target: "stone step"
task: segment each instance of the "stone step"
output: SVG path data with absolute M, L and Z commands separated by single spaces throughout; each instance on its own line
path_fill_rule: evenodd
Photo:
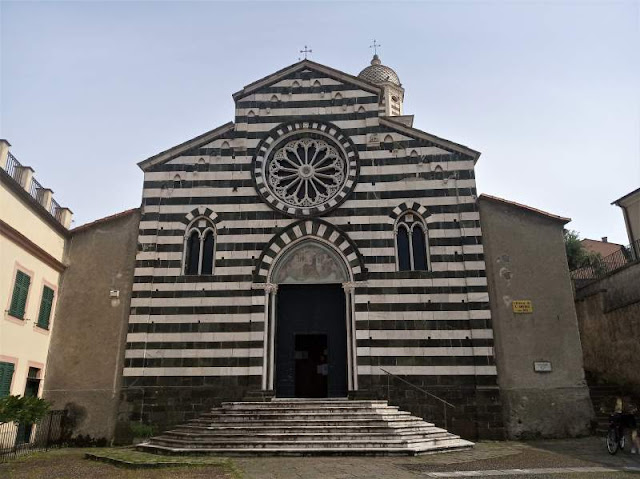
M 172 431 L 197 434 L 207 434 L 243 432 L 247 431 L 251 433 L 262 433 L 266 434 L 271 433 L 290 433 L 294 434 L 302 432 L 317 433 L 329 433 L 344 434 L 363 433 L 386 434 L 416 432 L 445 431 L 429 423 L 423 425 L 407 426 L 403 427 L 375 426 L 311 426 L 307 425 L 299 426 L 262 426 L 244 425 L 228 426 L 222 425 L 205 427 L 184 425 L 175 427 Z
M 443 438 L 450 437 L 449 433 L 443 430 L 438 431 L 429 431 L 425 432 L 409 431 L 401 433 L 395 432 L 393 434 L 385 433 L 328 433 L 306 432 L 293 433 L 289 432 L 275 433 L 235 432 L 237 433 L 219 432 L 204 434 L 201 433 L 197 434 L 178 431 L 169 431 L 158 437 L 165 439 L 174 439 L 195 441 L 199 443 L 208 441 L 212 439 L 223 439 L 232 441 L 242 439 L 284 440 L 282 439 L 295 440 L 333 440 L 338 439 L 349 440 L 368 439 L 366 440 L 383 439 L 393 436 L 403 440 Z
M 380 448 L 387 447 L 397 447 L 405 445 L 435 445 L 440 441 L 445 441 L 458 440 L 458 437 L 448 438 L 427 438 L 410 441 L 403 439 L 370 439 L 338 440 L 334 439 L 324 440 L 266 439 L 223 440 L 225 439 L 214 440 L 210 440 L 200 443 L 188 440 L 182 440 L 160 436 L 149 441 L 149 444 L 169 447 L 192 448 L 208 447 L 225 448 L 253 448 L 276 447 L 295 447 L 304 448 L 314 447 L 318 448 L 327 447 L 340 447 L 344 448 L 355 447 Z
M 347 425 L 352 427 L 363 426 L 377 426 L 397 428 L 398 427 L 409 427 L 417 425 L 421 425 L 422 421 L 417 418 L 411 418 L 394 420 L 394 419 L 385 420 L 380 418 L 361 420 L 363 419 L 353 420 L 343 419 L 339 420 L 321 419 L 322 420 L 312 419 L 307 420 L 295 419 L 260 420 L 245 421 L 241 420 L 205 421 L 199 422 L 195 419 L 187 425 L 199 427 L 236 426 L 272 426 L 276 425 L 289 426 L 323 426 L 332 427 L 342 425 Z
M 358 417 L 379 415 L 382 416 L 411 416 L 408 412 L 384 408 L 386 409 L 367 409 L 351 411 L 347 409 L 333 410 L 328 409 L 326 410 L 267 410 L 263 409 L 240 411 L 233 410 L 227 411 L 217 411 L 203 414 L 201 418 L 236 417 L 252 417 L 259 416 L 270 417 L 291 416 L 310 417 L 314 416 L 325 417 Z
M 261 403 L 262 405 L 249 408 L 247 407 L 233 407 L 225 404 L 220 408 L 213 409 L 211 413 L 216 414 L 223 413 L 228 414 L 233 413 L 238 414 L 242 414 L 258 412 L 268 412 L 275 413 L 290 412 L 294 411 L 299 412 L 334 412 L 338 413 L 343 412 L 354 414 L 370 413 L 372 411 L 397 411 L 400 409 L 396 406 L 382 405 L 371 407 L 353 407 L 346 405 L 327 405 L 323 406 L 307 405 L 298 405 L 289 407 L 279 406 L 275 407 L 266 405 L 270 403 Z
M 228 402 L 196 419 L 150 439 L 148 443 L 140 445 L 140 449 L 161 454 L 210 454 L 214 453 L 300 455 L 324 454 L 363 455 L 414 454 L 472 447 L 473 444 L 427 422 L 382 401 L 312 400 L 294 400 L 287 399 L 268 402 Z
M 251 430 L 258 428 L 282 428 L 288 430 L 292 428 L 307 428 L 312 427 L 333 428 L 340 424 L 344 424 L 344 421 L 335 423 L 334 425 L 324 422 L 311 423 L 308 421 L 282 421 L 278 422 L 273 422 L 261 423 L 255 422 L 248 425 L 241 423 L 219 423 L 193 426 L 203 430 L 214 430 L 223 428 L 227 425 L 231 427 L 244 427 Z M 412 423 L 395 423 L 391 424 L 386 422 L 374 422 L 372 421 L 365 424 L 351 423 L 350 428 L 358 428 L 358 426 L 367 427 L 377 427 L 392 431 L 400 429 L 415 427 L 422 427 L 425 425 L 418 422 Z
M 308 408 L 327 408 L 336 407 L 354 409 L 364 409 L 389 407 L 398 408 L 395 406 L 391 406 L 385 401 L 355 401 L 335 400 L 331 401 L 323 400 L 307 400 L 309 401 L 277 399 L 270 402 L 223 402 L 219 409 L 240 409 L 238 410 L 262 408 L 273 409 L 284 409 L 288 410 L 297 408 L 301 409 Z
M 235 448 L 223 448 L 184 449 L 143 444 L 136 447 L 141 451 L 165 455 L 214 455 L 221 454 L 227 456 L 311 456 L 319 455 L 326 456 L 400 456 L 415 455 L 469 449 L 474 444 L 460 439 L 457 443 L 443 443 L 436 446 L 414 447 L 416 448 L 400 447 L 374 448 L 357 447 L 345 448 L 323 448 L 319 450 L 311 448 L 247 448 L 243 449 Z

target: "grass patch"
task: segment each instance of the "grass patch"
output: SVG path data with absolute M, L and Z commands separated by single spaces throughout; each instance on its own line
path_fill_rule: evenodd
M 168 456 L 153 454 L 147 452 L 139 451 L 133 448 L 128 447 L 126 448 L 99 448 L 86 451 L 85 458 L 98 461 L 106 462 L 117 466 L 138 469 L 147 468 L 208 466 L 218 467 L 222 470 L 228 473 L 235 479 L 239 479 L 242 475 L 231 459 L 227 458 L 203 456 Z

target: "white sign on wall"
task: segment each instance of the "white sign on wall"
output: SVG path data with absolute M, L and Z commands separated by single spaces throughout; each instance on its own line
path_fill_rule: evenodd
M 552 372 L 552 365 L 550 361 L 535 361 L 534 364 L 534 371 L 537 372 Z

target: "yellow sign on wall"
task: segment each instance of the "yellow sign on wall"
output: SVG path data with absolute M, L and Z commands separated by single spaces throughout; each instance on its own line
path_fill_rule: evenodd
M 533 313 L 533 306 L 531 300 L 513 300 L 512 303 L 512 309 L 514 313 L 519 314 Z

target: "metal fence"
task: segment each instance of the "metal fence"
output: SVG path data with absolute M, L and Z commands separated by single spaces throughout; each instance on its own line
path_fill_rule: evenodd
M 37 201 L 41 204 L 43 204 L 43 197 L 44 189 L 42 185 L 34 178 L 32 178 L 30 189 L 30 195 Z
M 6 171 L 16 182 L 20 184 L 21 176 L 22 172 L 21 167 L 22 166 L 16 158 L 9 151 L 8 155 L 6 167 Z
M 591 264 L 571 271 L 571 277 L 575 282 L 577 287 L 579 287 L 597 280 L 629 264 L 636 262 L 640 260 L 640 239 L 607 256 L 594 259 Z
M 0 463 L 4 462 L 8 460 L 31 452 L 42 451 L 61 446 L 67 438 L 65 424 L 66 426 L 67 410 L 54 410 L 47 413 L 48 414 L 35 424 L 26 424 L 8 423 L 0 424 Z

